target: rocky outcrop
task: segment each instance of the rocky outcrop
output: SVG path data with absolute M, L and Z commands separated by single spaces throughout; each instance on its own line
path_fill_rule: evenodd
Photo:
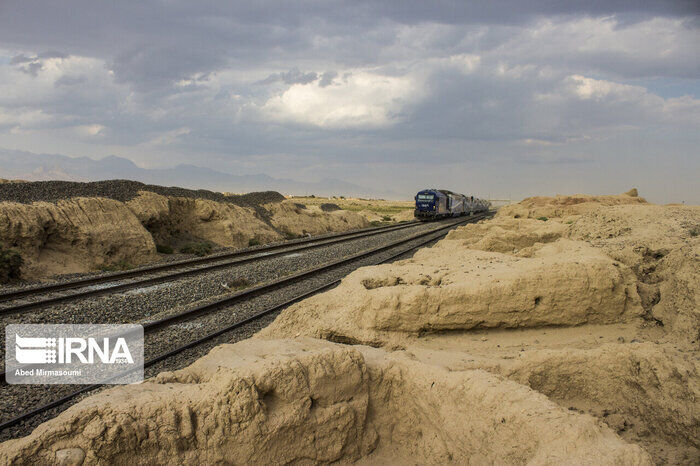
M 566 236 L 568 230 L 567 225 L 557 222 L 548 222 L 531 219 L 517 219 L 506 217 L 498 217 L 490 221 L 468 224 L 460 228 L 450 231 L 446 238 L 448 240 L 459 241 L 458 245 L 479 250 L 506 253 L 512 253 L 539 243 L 549 243 Z M 452 243 L 444 242 L 452 247 L 459 247 Z
M 632 269 L 637 277 L 637 284 L 648 318 L 662 324 L 669 333 L 669 341 L 700 349 L 700 305 L 697 300 L 700 295 L 700 237 L 692 232 L 700 230 L 700 206 L 687 206 L 632 205 L 608 207 L 589 212 L 573 220 L 570 226 L 569 238 L 587 242 Z
M 552 197 L 537 196 L 527 198 L 517 204 L 500 207 L 497 216 L 520 218 L 559 218 L 571 215 L 577 215 L 596 210 L 602 206 L 646 204 L 646 200 L 640 197 L 627 194 L 620 195 L 611 195 L 595 196 L 579 194 L 567 196 L 559 195 Z
M 462 248 L 455 244 L 462 240 L 442 240 L 440 247 L 422 249 L 411 259 L 392 264 L 363 268 L 352 273 L 335 289 L 295 305 L 282 312 L 276 321 L 260 333 L 264 337 L 286 337 L 301 334 L 343 342 L 359 342 L 372 345 L 399 344 L 405 336 L 438 331 L 486 328 L 517 328 L 623 322 L 643 314 L 632 270 L 584 243 L 561 240 L 526 251 L 521 257 Z
M 451 372 L 416 362 L 404 356 L 364 347 L 348 347 L 309 339 L 298 341 L 249 341 L 221 346 L 186 369 L 162 374 L 146 383 L 112 389 L 85 400 L 37 428 L 30 436 L 0 444 L 0 461 L 4 464 L 53 463 L 70 456 L 87 464 L 194 464 L 233 463 L 238 464 L 349 463 L 364 459 L 367 463 L 409 461 L 429 464 L 458 463 L 560 464 L 585 462 L 599 464 L 651 464 L 649 456 L 637 446 L 626 444 L 609 429 L 586 417 L 565 410 L 529 388 L 482 371 Z
M 228 203 L 223 203 L 205 199 L 163 196 L 155 193 L 143 191 L 135 198 L 127 202 L 127 206 L 153 236 L 157 243 L 166 244 L 175 244 L 195 240 L 202 240 L 228 247 L 247 247 L 251 239 L 256 239 L 258 243 L 262 243 L 281 240 L 282 236 L 264 221 L 251 209 Z
M 23 276 L 45 276 L 58 273 L 82 272 L 121 262 L 137 265 L 155 258 L 155 246 L 152 238 L 130 209 L 120 202 L 101 198 L 77 198 L 53 203 L 42 203 L 24 204 L 4 202 L 0 204 L 0 241 L 3 247 L 17 249 L 24 259 Z
M 24 203 L 0 202 L 0 246 L 17 250 L 25 261 L 21 272 L 24 278 L 40 278 L 58 274 L 88 272 L 104 267 L 127 267 L 139 265 L 157 259 L 155 244 L 161 244 L 177 248 L 188 242 L 207 242 L 218 246 L 238 248 L 278 241 L 288 238 L 361 228 L 370 225 L 361 215 L 346 211 L 324 212 L 317 208 L 302 209 L 290 202 L 267 203 L 264 207 L 247 202 L 275 199 L 274 193 L 254 193 L 250 195 L 228 196 L 218 195 L 224 199 L 235 199 L 238 204 L 194 197 L 193 191 L 185 190 L 188 196 L 168 196 L 149 191 L 141 191 L 124 201 L 104 198 L 75 198 L 58 200 L 54 203 L 42 202 Z M 95 188 L 74 182 L 81 189 Z M 210 198 L 216 194 L 207 192 Z M 44 193 L 40 190 L 33 195 Z
M 700 384 L 697 350 L 700 339 L 700 273 L 700 207 L 648 205 L 631 194 L 623 196 L 583 196 L 551 198 L 552 205 L 539 198 L 511 208 L 521 218 L 500 213 L 495 219 L 458 228 L 432 248 L 420 250 L 413 258 L 391 264 L 360 269 L 346 277 L 339 287 L 287 308 L 270 326 L 260 332 L 256 338 L 276 338 L 306 335 L 333 341 L 405 350 L 420 360 L 456 372 L 485 370 L 528 386 L 573 412 L 590 414 L 615 430 L 624 439 L 644 446 L 658 463 L 695 464 L 700 460 L 698 439 Z

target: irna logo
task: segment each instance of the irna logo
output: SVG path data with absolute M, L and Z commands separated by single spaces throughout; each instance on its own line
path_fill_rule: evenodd
M 117 325 L 107 324 L 8 324 L 5 328 L 5 379 L 10 384 L 117 384 L 137 383 L 143 380 L 144 345 L 142 325 L 133 324 Z
M 109 338 L 102 338 L 100 343 L 96 338 L 81 338 L 77 337 L 59 338 L 24 337 L 15 334 L 15 359 L 22 364 L 70 364 L 78 361 L 84 364 L 94 364 L 96 360 L 104 364 L 127 363 L 133 365 L 134 361 L 127 344 L 125 338 L 119 337 L 112 346 Z

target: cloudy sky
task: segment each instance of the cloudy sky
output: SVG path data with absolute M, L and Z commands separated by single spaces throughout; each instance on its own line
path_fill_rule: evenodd
M 517 198 L 532 194 L 621 192 L 635 186 L 652 201 L 700 203 L 700 7 L 693 1 L 592 0 L 587 2 L 500 0 L 481 2 L 406 0 L 262 0 L 254 1 L 202 0 L 0 0 L 0 148 L 98 158 L 112 154 L 128 158 L 144 168 L 190 163 L 235 174 L 261 174 L 310 181 L 331 177 L 363 185 L 381 185 L 407 195 L 427 185 L 485 196 Z

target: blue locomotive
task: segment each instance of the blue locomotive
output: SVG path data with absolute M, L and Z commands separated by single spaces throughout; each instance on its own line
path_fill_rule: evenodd
M 423 220 L 470 215 L 475 213 L 487 211 L 490 207 L 490 202 L 470 196 L 467 196 L 442 189 L 431 189 L 420 190 L 415 197 L 416 204 L 414 214 L 416 218 Z

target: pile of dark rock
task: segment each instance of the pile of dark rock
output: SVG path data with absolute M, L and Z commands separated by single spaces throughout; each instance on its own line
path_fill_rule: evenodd
M 341 210 L 341 207 L 336 204 L 332 203 L 325 203 L 320 205 L 320 209 L 325 212 L 330 212 L 334 211 Z
M 285 199 L 283 195 L 274 191 L 255 192 L 241 195 L 227 195 L 217 192 L 206 190 L 194 190 L 177 187 L 168 187 L 146 184 L 139 182 L 127 180 L 106 180 L 93 182 L 49 181 L 44 181 L 20 183 L 0 183 L 0 202 L 6 201 L 24 203 L 30 203 L 40 201 L 50 202 L 77 197 L 104 197 L 124 202 L 135 198 L 139 191 L 148 191 L 167 196 L 206 199 L 215 201 L 232 203 L 241 206 L 256 206 L 267 203 L 280 202 Z

